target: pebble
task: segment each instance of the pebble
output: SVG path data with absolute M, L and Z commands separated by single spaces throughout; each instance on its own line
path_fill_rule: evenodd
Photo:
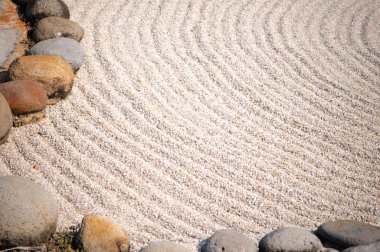
M 58 211 L 56 202 L 53 198 L 50 193 L 34 182 L 22 177 L 14 176 L 5 176 L 0 178 L 0 247 L 21 246 L 31 246 L 46 242 L 50 235 L 55 231 L 58 217 Z
M 65 98 L 71 90 L 74 80 L 74 74 L 70 65 L 60 57 L 56 56 L 40 55 L 34 55 L 32 56 L 23 56 L 15 60 L 9 68 L 9 75 L 12 80 L 28 80 L 37 81 L 41 83 L 49 98 L 49 104 L 56 103 L 60 99 Z
M 228 252 L 258 252 L 257 244 L 252 240 L 248 237 L 234 230 L 230 229 L 224 229 L 226 230 L 221 230 L 214 233 L 207 241 L 205 245 L 202 249 L 203 252 L 219 252 L 223 251 Z
M 27 4 L 26 11 L 26 19 L 32 22 L 33 22 L 37 21 L 46 17 L 53 16 L 62 17 L 68 19 L 70 18 L 70 13 L 69 9 L 65 3 L 61 0 L 32 0 Z
M 73 39 L 69 38 L 61 37 L 45 40 L 38 43 L 33 46 L 27 54 L 34 55 L 51 55 L 60 56 L 70 64 L 75 72 L 80 68 L 83 62 L 85 54 L 82 45 L 77 41 Z
M 303 252 L 301 251 L 317 252 L 322 250 L 323 246 L 321 242 L 317 236 L 306 230 L 300 228 L 290 227 L 288 228 L 281 228 L 274 231 L 268 234 L 260 241 L 259 245 L 260 251 L 267 252 Z
M 84 252 L 126 252 L 130 251 L 130 239 L 126 232 L 118 225 L 107 220 L 101 217 L 94 215 L 85 215 L 82 221 L 80 232 L 80 239 L 82 246 Z

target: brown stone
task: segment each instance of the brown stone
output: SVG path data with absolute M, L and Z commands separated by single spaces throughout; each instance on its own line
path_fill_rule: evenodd
M 37 43 L 41 41 L 58 37 L 65 37 L 74 39 L 80 42 L 84 35 L 84 31 L 82 27 L 78 24 L 70 20 L 64 18 L 51 16 L 43 19 L 38 22 L 32 36 L 34 41 Z
M 6 141 L 11 130 L 12 124 L 12 116 L 11 111 L 7 102 L 5 98 L 0 94 L 0 140 L 0 144 L 5 142 Z
M 114 223 L 110 222 L 103 218 L 93 215 L 87 215 L 83 217 L 80 233 L 80 238 L 84 252 L 128 252 L 130 249 L 130 238 L 122 228 L 118 225 Z
M 0 92 L 5 98 L 10 106 L 11 110 L 14 115 L 19 115 L 31 113 L 43 110 L 46 108 L 47 102 L 47 96 L 45 91 L 40 83 L 34 81 L 24 80 L 17 80 L 0 84 Z
M 69 19 L 70 17 L 70 13 L 69 9 L 65 3 L 63 1 L 59 0 L 32 0 L 27 4 L 26 11 L 26 16 L 27 20 L 33 22 L 37 21 L 46 17 L 53 16 L 61 17 Z
M 30 56 L 22 56 L 13 62 L 9 69 L 9 75 L 12 80 L 30 80 L 40 82 L 45 90 L 49 98 L 49 104 L 55 103 L 58 100 L 66 97 L 70 91 L 72 87 L 74 79 L 74 74 L 72 68 L 68 63 L 58 56 L 36 55 Z

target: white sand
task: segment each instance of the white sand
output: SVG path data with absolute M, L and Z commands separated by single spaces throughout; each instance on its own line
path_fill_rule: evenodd
M 63 228 L 80 222 L 83 214 L 95 213 L 119 222 L 133 237 L 133 250 L 157 240 L 172 240 L 194 246 L 218 229 L 232 227 L 258 241 L 265 233 L 282 226 L 299 226 L 311 229 L 324 221 L 349 218 L 380 225 L 380 0 L 272 1 L 214 0 L 180 1 L 67 0 L 73 19 L 84 27 L 86 34 L 82 42 L 87 52 L 85 64 L 78 73 L 72 95 L 57 105 L 48 109 L 48 118 L 36 124 L 14 129 L 8 143 L 0 147 L 0 175 L 17 174 L 30 178 L 50 190 L 58 201 L 60 210 L 59 228 Z

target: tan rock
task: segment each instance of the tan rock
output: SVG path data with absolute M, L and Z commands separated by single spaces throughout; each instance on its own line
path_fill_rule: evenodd
M 130 238 L 122 228 L 118 225 L 114 223 L 110 222 L 103 218 L 93 215 L 87 215 L 83 217 L 80 233 L 80 239 L 82 243 L 84 252 L 128 252 L 130 249 Z
M 5 142 L 6 141 L 11 130 L 12 124 L 12 116 L 11 111 L 7 102 L 5 98 L 0 93 L 0 144 Z
M 23 56 L 15 60 L 9 68 L 9 75 L 12 80 L 30 80 L 40 82 L 47 94 L 49 99 L 49 104 L 57 103 L 57 100 L 65 98 L 71 90 L 74 80 L 74 74 L 72 68 L 68 63 L 58 56 L 38 55 L 32 55 L 30 56 Z

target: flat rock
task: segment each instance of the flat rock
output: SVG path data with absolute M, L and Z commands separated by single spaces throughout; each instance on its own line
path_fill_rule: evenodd
M 79 235 L 82 246 L 84 252 L 126 252 L 130 251 L 130 238 L 122 228 L 118 225 L 98 216 L 94 215 L 85 215 L 83 219 Z
M 65 3 L 63 1 L 59 0 L 32 0 L 27 4 L 26 11 L 26 19 L 32 22 L 34 22 L 49 16 L 55 16 L 64 18 L 69 19 L 70 17 L 70 13 L 69 9 Z
M 49 104 L 53 104 L 58 100 L 67 96 L 71 89 L 74 81 L 74 74 L 70 65 L 59 56 L 37 55 L 31 56 L 23 56 L 15 60 L 9 68 L 9 75 L 12 80 L 28 80 L 40 82 L 47 94 L 49 99 Z
M 323 248 L 321 241 L 319 240 L 317 236 L 306 230 L 299 228 L 292 227 L 288 228 L 281 228 L 274 231 L 268 234 L 260 241 L 259 245 L 260 251 L 269 252 L 314 252 L 321 251 Z
M 71 65 L 74 71 L 77 71 L 81 66 L 83 62 L 85 54 L 83 48 L 79 42 L 73 39 L 62 37 L 55 38 L 42 41 L 34 45 L 27 54 L 34 55 L 54 55 L 62 57 L 65 60 Z
M 317 232 L 318 237 L 334 246 L 341 248 L 345 248 L 364 245 L 370 244 L 380 240 L 380 228 L 363 222 L 352 220 L 341 220 L 339 221 L 334 221 L 325 223 L 318 227 Z
M 205 245 L 202 249 L 203 252 L 223 252 L 221 251 L 228 252 L 258 252 L 257 244 L 252 240 L 248 237 L 234 230 L 228 229 L 224 229 L 226 230 L 221 230 L 214 233 L 207 241 Z
M 18 39 L 18 31 L 14 29 L 4 29 L 0 30 L 0 65 L 2 65 L 7 61 L 9 57 L 13 52 Z
M 0 94 L 0 140 L 0 144 L 4 143 L 7 139 L 12 127 L 12 114 L 9 106 L 6 100 L 2 94 Z
M 175 242 L 165 241 L 161 241 L 163 242 L 159 242 L 153 243 L 144 248 L 139 251 L 141 252 L 192 252 L 192 250 L 176 243 Z
M 80 42 L 84 35 L 84 31 L 82 27 L 77 23 L 64 18 L 59 17 L 55 17 L 51 16 L 53 17 L 48 17 L 41 20 L 37 23 L 36 27 L 33 32 L 32 36 L 33 40 L 37 43 L 41 41 L 50 39 L 58 37 L 65 37 L 73 39 Z
M 349 248 L 344 250 L 343 252 L 373 252 L 380 251 L 380 241 L 367 245 L 352 247 Z
M 58 216 L 58 209 L 55 201 L 49 193 L 36 183 L 22 177 L 14 176 L 5 176 L 0 178 L 0 247 L 21 246 L 32 246 L 46 241 L 56 228 Z

